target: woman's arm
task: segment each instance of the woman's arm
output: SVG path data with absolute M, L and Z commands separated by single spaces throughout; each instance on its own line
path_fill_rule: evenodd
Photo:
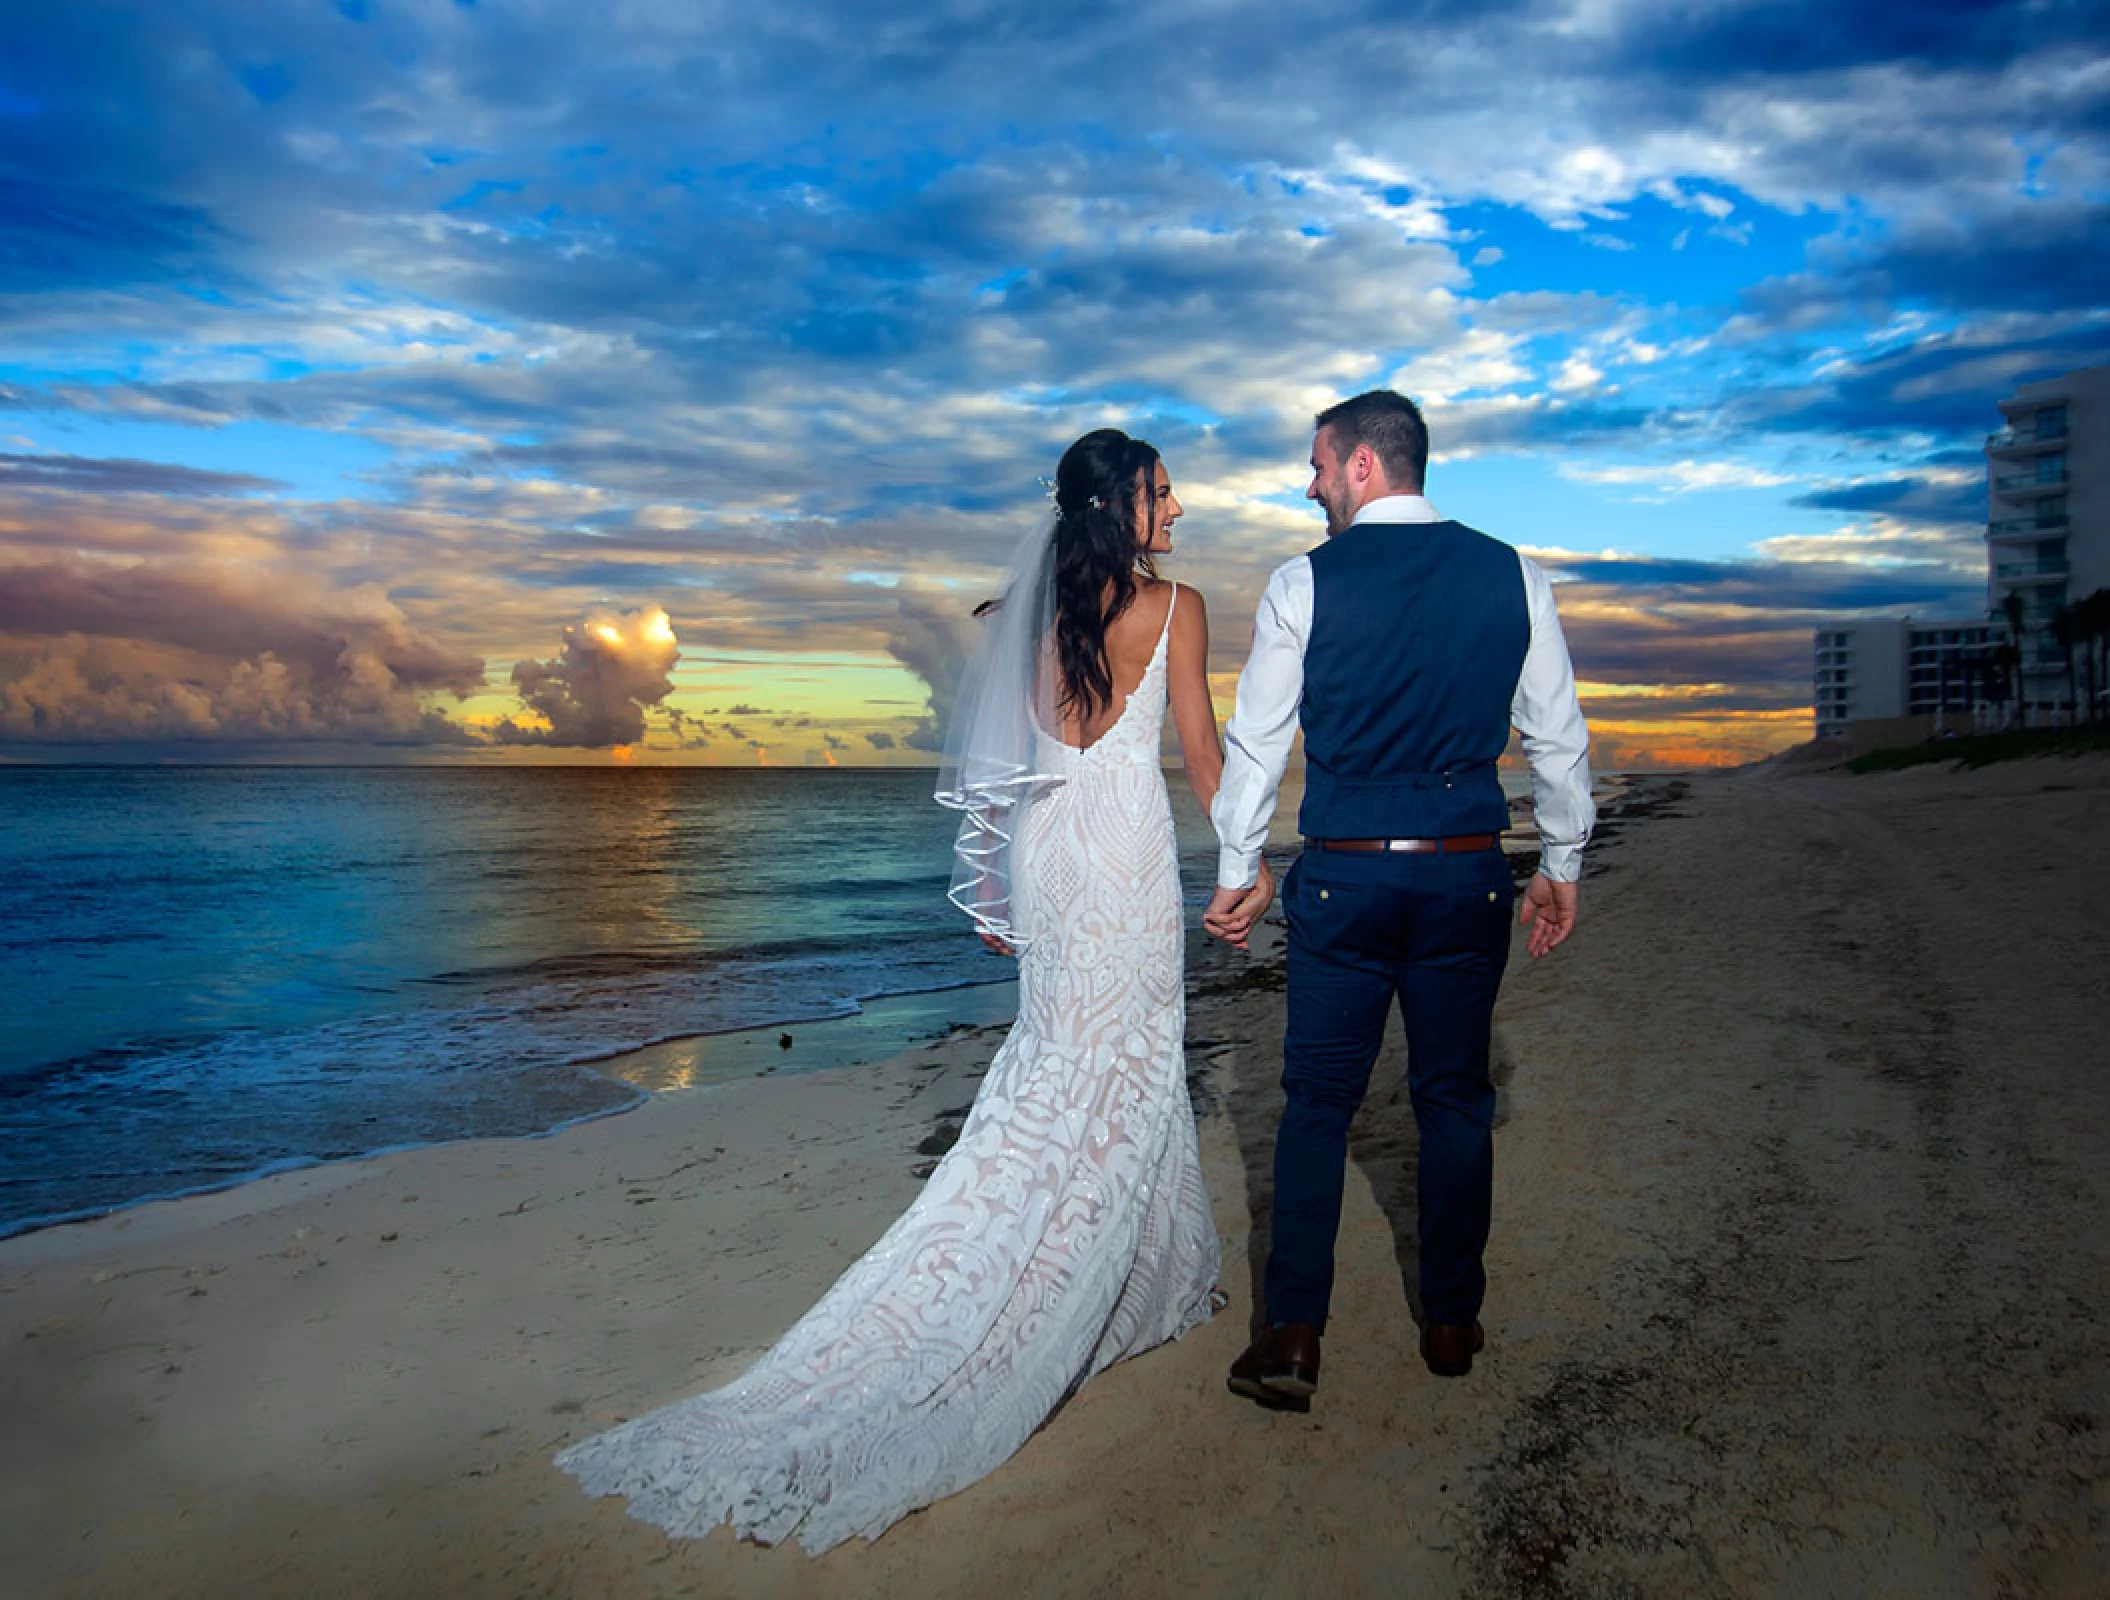
M 1176 598 L 1168 649 L 1168 693 L 1188 783 L 1205 814 L 1210 810 L 1222 779 L 1223 755 L 1207 681 L 1208 624 L 1205 601 L 1199 591 L 1182 585 Z

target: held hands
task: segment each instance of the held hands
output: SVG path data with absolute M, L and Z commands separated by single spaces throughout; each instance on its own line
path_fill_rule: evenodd
M 1579 907 L 1579 893 L 1577 884 L 1556 882 L 1541 874 L 1534 874 L 1521 897 L 1518 910 L 1519 924 L 1530 928 L 1527 948 L 1533 958 L 1543 957 L 1563 942 L 1574 929 Z
M 1012 946 L 992 933 L 981 931 L 978 935 L 981 941 L 989 950 L 1002 956 L 1013 957 L 1016 953 Z
M 1255 884 L 1243 889 L 1217 888 L 1203 916 L 1204 930 L 1212 936 L 1223 940 L 1242 950 L 1248 948 L 1251 929 L 1264 915 L 1274 900 L 1275 884 L 1271 871 L 1263 859 Z

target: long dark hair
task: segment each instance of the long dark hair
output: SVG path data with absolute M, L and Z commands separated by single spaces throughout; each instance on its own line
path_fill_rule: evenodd
M 1145 535 L 1155 535 L 1159 513 L 1154 474 L 1160 454 L 1149 444 L 1110 427 L 1086 434 L 1069 447 L 1056 470 L 1055 631 L 1061 682 L 1060 704 L 1087 719 L 1113 701 L 1113 682 L 1104 647 L 1107 629 L 1135 599 L 1137 570 L 1156 578 Z M 1139 488 L 1143 522 L 1138 524 Z

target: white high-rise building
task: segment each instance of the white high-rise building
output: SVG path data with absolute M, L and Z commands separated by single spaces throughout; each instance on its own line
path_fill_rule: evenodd
M 2051 622 L 2058 609 L 2110 585 L 2110 366 L 2098 366 L 2025 386 L 1998 405 L 2008 424 L 1986 440 L 1990 504 L 1988 527 L 1988 612 L 1997 620 L 2004 618 L 2010 593 L 2023 601 L 2022 691 L 2029 715 L 2071 715 L 2067 656 L 2052 637 Z
M 1818 738 L 1842 737 L 1852 723 L 1925 716 L 1938 726 L 1967 729 L 1985 712 L 2039 724 L 2075 715 L 2067 657 L 2054 638 L 2051 620 L 2060 609 L 2110 585 L 2110 365 L 2024 386 L 1998 405 L 2008 425 L 1988 438 L 1987 615 L 1983 620 L 1887 618 L 1843 622 L 1815 631 L 1813 698 Z M 2023 599 L 2020 707 L 2002 684 L 1992 661 L 2009 639 L 2007 596 Z
M 1970 731 L 1975 708 L 1989 697 L 1986 662 L 2004 634 L 1994 623 L 1949 619 L 1916 620 L 1909 618 L 1859 619 L 1816 631 L 1814 697 L 1817 738 L 1842 737 L 1854 722 L 1928 716 L 1934 726 Z

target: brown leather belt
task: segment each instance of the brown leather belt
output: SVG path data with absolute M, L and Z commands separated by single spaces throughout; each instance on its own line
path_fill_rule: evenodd
M 1496 849 L 1499 844 L 1499 834 L 1480 834 L 1440 838 L 1346 839 L 1306 838 L 1305 847 L 1324 851 L 1418 853 L 1464 853 Z

